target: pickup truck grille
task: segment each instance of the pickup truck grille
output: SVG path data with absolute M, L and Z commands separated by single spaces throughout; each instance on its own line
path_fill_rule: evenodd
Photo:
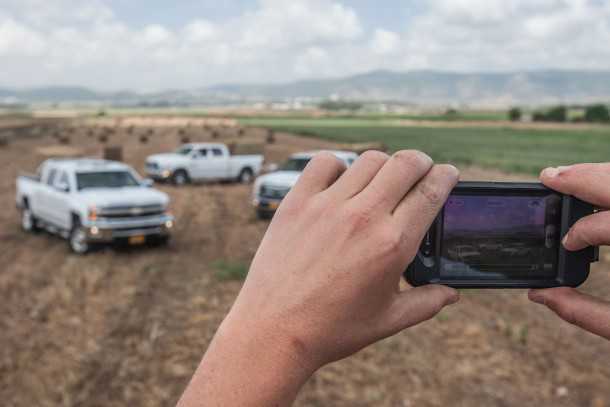
M 106 208 L 102 209 L 97 213 L 100 218 L 132 218 L 147 217 L 151 216 L 160 215 L 164 213 L 164 208 L 160 205 L 146 205 L 142 206 L 119 206 Z
M 260 197 L 264 198 L 273 199 L 283 199 L 287 195 L 291 188 L 284 187 L 280 187 L 265 185 L 260 186 Z

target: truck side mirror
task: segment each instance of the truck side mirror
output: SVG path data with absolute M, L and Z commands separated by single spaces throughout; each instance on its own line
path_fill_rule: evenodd
M 58 182 L 55 186 L 56 189 L 62 192 L 66 192 L 66 193 L 70 191 L 70 187 L 69 187 L 68 183 L 64 182 Z

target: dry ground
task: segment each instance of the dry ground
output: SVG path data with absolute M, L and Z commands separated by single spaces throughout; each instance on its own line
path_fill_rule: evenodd
M 213 263 L 217 260 L 249 262 L 268 224 L 256 220 L 249 205 L 249 186 L 234 185 L 201 185 L 182 188 L 160 187 L 172 196 L 172 210 L 177 218 L 175 238 L 167 248 L 106 249 L 81 257 L 70 254 L 64 241 L 46 234 L 30 235 L 21 232 L 14 203 L 14 180 L 19 171 L 33 171 L 43 158 L 34 151 L 37 146 L 58 143 L 50 134 L 41 138 L 17 140 L 0 149 L 0 164 L 4 171 L 0 184 L 0 395 L 2 406 L 173 406 L 240 288 L 240 282 L 219 281 Z M 463 291 L 462 301 L 436 318 L 371 347 L 349 359 L 324 368 L 307 384 L 296 404 L 300 406 L 610 406 L 610 343 L 565 324 L 541 307 L 528 302 L 524 291 Z M 130 136 L 124 127 L 109 136 L 108 144 L 124 146 L 125 160 L 141 170 L 146 155 L 175 148 L 179 143 L 177 128 L 158 126 L 146 144 L 139 143 L 139 134 L 149 129 L 138 126 Z M 279 135 L 277 143 L 265 149 L 267 157 L 274 162 L 294 151 L 332 146 L 321 141 Z M 606 251 L 583 290 L 610 299 L 610 254 Z M 90 155 L 100 155 L 99 127 L 91 137 L 84 128 L 70 134 L 70 144 Z M 495 179 L 515 178 L 504 174 L 476 169 L 464 169 L 464 178 Z M 194 126 L 188 130 L 192 141 L 209 139 L 210 133 Z M 264 131 L 250 130 L 244 140 L 264 140 Z M 235 138 L 234 129 L 221 128 L 221 140 Z

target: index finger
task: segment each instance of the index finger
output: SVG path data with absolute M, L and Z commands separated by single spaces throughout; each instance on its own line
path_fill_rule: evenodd
M 603 208 L 610 208 L 610 163 L 588 163 L 586 164 L 578 164 L 570 166 L 551 168 L 547 168 L 541 172 L 540 177 L 541 182 L 550 188 L 559 192 L 577 197 L 582 200 Z

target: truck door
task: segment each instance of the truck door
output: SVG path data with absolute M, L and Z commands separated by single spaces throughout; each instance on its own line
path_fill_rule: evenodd
M 52 188 L 49 188 L 49 193 L 48 197 L 50 214 L 54 225 L 66 230 L 71 227 L 70 196 L 71 186 L 68 174 L 66 171 L 60 171 L 55 178 Z
M 191 154 L 190 176 L 196 179 L 206 179 L 207 177 L 208 158 L 209 152 L 207 148 L 201 148 L 194 150 Z
M 51 202 L 50 197 L 52 190 L 52 186 L 56 179 L 58 174 L 57 168 L 50 168 L 43 172 L 42 175 L 40 184 L 36 186 L 34 194 L 30 203 L 33 213 L 44 221 L 53 223 L 53 220 L 51 212 Z
M 211 153 L 209 160 L 208 169 L 209 167 L 210 178 L 217 179 L 227 179 L 233 176 L 229 173 L 229 166 L 228 168 L 229 161 L 228 152 L 218 147 L 214 147 L 210 149 Z

